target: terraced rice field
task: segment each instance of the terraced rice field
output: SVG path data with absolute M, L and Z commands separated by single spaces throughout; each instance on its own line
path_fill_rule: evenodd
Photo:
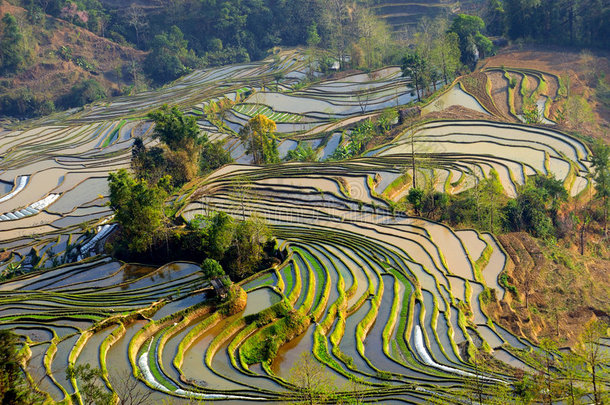
M 532 344 L 495 324 L 481 308 L 480 296 L 486 288 L 495 289 L 498 298 L 505 294 L 497 279 L 509 260 L 494 236 L 470 230 L 456 231 L 442 224 L 393 212 L 389 206 L 407 192 L 412 176 L 434 182 L 436 188 L 456 194 L 470 187 L 495 168 L 508 195 L 532 173 L 555 174 L 574 196 L 588 187 L 590 151 L 581 142 L 552 129 L 489 121 L 430 121 L 361 157 L 344 162 L 288 163 L 266 167 L 253 167 L 234 133 L 212 126 L 201 114 L 207 102 L 255 90 L 226 113 L 225 123 L 235 131 L 253 114 L 262 113 L 277 119 L 285 141 L 279 147 L 284 154 L 301 140 L 308 140 L 321 156 L 327 156 L 345 139 L 336 128 L 389 106 L 402 105 L 411 99 L 409 84 L 395 67 L 320 83 L 296 92 L 290 89 L 304 74 L 303 57 L 294 51 L 277 60 L 196 72 L 158 91 L 98 104 L 72 114 L 52 117 L 27 130 L 1 133 L 0 246 L 11 254 L 0 266 L 2 273 L 19 265 L 25 274 L 0 284 L 0 327 L 16 329 L 29 349 L 28 371 L 52 400 L 70 403 L 79 383 L 65 375 L 67 366 L 88 363 L 103 370 L 105 387 L 113 392 L 124 378 L 139 379 L 139 389 L 154 391 L 154 401 L 175 397 L 207 400 L 268 401 L 293 400 L 298 390 L 288 376 L 300 353 L 308 350 L 334 376 L 339 393 L 350 389 L 350 380 L 359 381 L 361 396 L 371 401 L 424 403 L 434 398 L 445 403 L 460 403 L 465 382 L 476 373 L 467 353 L 477 346 L 506 364 L 528 369 L 533 366 L 514 349 L 534 350 Z M 113 229 L 105 179 L 110 171 L 129 166 L 133 137 L 140 136 L 150 143 L 151 123 L 142 118 L 151 108 L 170 101 L 200 117 L 200 126 L 225 143 L 241 164 L 226 165 L 180 197 L 185 204 L 179 215 L 188 220 L 212 207 L 238 217 L 257 213 L 268 220 L 284 254 L 283 263 L 241 283 L 249 298 L 244 311 L 226 318 L 208 304 L 209 289 L 196 263 L 178 262 L 156 268 L 120 263 L 100 253 L 100 246 Z M 271 363 L 249 363 L 246 348 L 257 342 L 264 330 L 286 323 L 285 317 L 259 324 L 255 315 L 284 303 L 311 322 L 302 334 L 285 343 Z M 484 375 L 483 384 L 511 383 L 509 365 L 496 367 Z M 460 88 L 444 98 L 443 103 L 461 103 L 468 97 L 468 108 L 490 109 Z M 269 91 L 271 73 L 283 70 L 279 92 Z M 541 78 L 527 83 L 527 91 L 540 87 Z M 236 192 L 244 178 L 251 187 Z M 416 173 L 411 172 L 412 159 L 416 159 Z
M 554 125 L 556 110 L 555 101 L 561 97 L 561 81 L 557 75 L 532 69 L 521 69 L 506 67 L 488 67 L 483 70 L 488 79 L 488 91 L 492 98 L 492 102 L 498 109 L 504 117 L 520 122 L 524 122 L 523 109 L 525 99 L 530 99 L 536 104 L 542 124 Z
M 449 17 L 454 14 L 467 12 L 465 10 L 472 9 L 480 6 L 480 2 L 471 0 L 460 1 L 460 2 L 449 0 L 431 0 L 427 1 L 421 0 L 369 0 L 368 2 L 373 11 L 380 17 L 396 32 L 415 27 L 423 18 L 428 18 L 431 20 L 438 17 Z

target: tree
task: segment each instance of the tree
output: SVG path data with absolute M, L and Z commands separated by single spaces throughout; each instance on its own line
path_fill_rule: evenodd
M 317 403 L 334 390 L 334 377 L 326 370 L 325 366 L 317 361 L 310 352 L 303 352 L 290 370 L 289 373 L 289 382 L 297 387 L 297 396 L 298 400 L 312 405 Z
M 459 44 L 459 36 L 454 32 L 447 32 L 435 40 L 432 49 L 432 55 L 433 65 L 440 67 L 445 84 L 448 84 L 450 79 L 452 79 L 460 66 L 460 62 L 461 54 Z
M 577 405 L 577 398 L 581 397 L 583 393 L 579 383 L 582 373 L 583 359 L 574 352 L 570 352 L 562 356 L 561 369 L 562 373 L 567 385 L 566 394 L 568 396 L 570 405 Z
M 478 208 L 479 212 L 479 226 L 483 229 L 489 232 L 496 233 L 500 231 L 504 219 L 502 213 L 502 207 L 505 201 L 504 190 L 499 178 L 499 175 L 496 170 L 492 168 L 489 173 L 489 177 L 483 180 L 478 182 L 477 186 L 479 190 Z
M 351 156 L 355 156 L 363 153 L 366 149 L 367 144 L 371 141 L 376 134 L 376 129 L 373 123 L 370 119 L 367 119 L 362 121 L 351 130 L 348 135 L 350 141 L 348 146 Z
M 234 161 L 229 152 L 223 148 L 221 141 L 208 141 L 203 143 L 201 151 L 200 164 L 200 170 L 201 174 L 207 174 L 221 167 Z
M 392 125 L 399 117 L 397 109 L 393 108 L 388 108 L 383 110 L 381 114 L 378 117 L 376 123 L 380 128 L 383 134 L 387 133 L 390 129 Z
M 277 127 L 274 121 L 261 114 L 259 114 L 248 121 L 248 122 L 240 131 L 240 138 L 246 145 L 248 153 L 252 154 L 253 158 L 253 163 L 257 164 L 272 163 L 279 163 L 279 153 L 277 149 L 276 137 L 274 133 Z
M 536 398 L 537 394 L 540 390 L 536 381 L 530 374 L 526 373 L 520 371 L 514 383 L 514 392 L 516 396 L 521 402 L 523 404 L 529 404 Z
M 112 393 L 107 391 L 104 386 L 102 380 L 103 374 L 100 369 L 93 368 L 88 364 L 83 365 L 71 366 L 66 371 L 68 378 L 75 378 L 80 382 L 79 387 L 79 392 L 84 404 L 99 405 L 109 405 L 114 404 Z
M 148 117 L 155 122 L 153 138 L 158 139 L 167 145 L 172 151 L 181 150 L 192 151 L 196 145 L 202 142 L 205 138 L 200 138 L 200 132 L 195 118 L 191 116 L 185 116 L 176 106 L 170 107 L 165 104 L 160 108 L 148 114 Z
M 562 114 L 567 122 L 572 128 L 579 129 L 587 125 L 595 125 L 595 117 L 592 108 L 585 98 L 581 96 L 569 95 L 562 110 Z
M 567 200 L 567 192 L 563 187 L 561 182 L 549 176 L 541 176 L 539 175 L 529 179 L 524 186 L 518 187 L 518 194 L 516 198 L 509 200 L 507 204 L 504 208 L 505 222 L 506 226 L 512 231 L 517 231 L 524 230 L 536 237 L 545 238 L 554 237 L 554 222 L 558 210 L 562 203 Z
M 223 212 L 216 212 L 210 216 L 205 230 L 206 238 L 208 244 L 207 249 L 211 257 L 221 261 L 225 254 L 232 244 L 234 238 L 236 226 L 232 217 Z
M 226 275 L 222 267 L 215 259 L 208 258 L 203 261 L 201 268 L 205 278 L 210 279 L 216 277 L 220 277 Z
M 229 274 L 232 279 L 242 279 L 250 275 L 255 273 L 259 264 L 263 258 L 264 248 L 271 237 L 271 232 L 263 218 L 253 214 L 251 217 L 244 221 L 239 222 L 236 227 L 233 242 L 228 253 L 228 260 L 225 258 L 225 265 L 229 270 Z
M 604 231 L 605 235 L 608 236 L 608 213 L 610 206 L 610 146 L 600 141 L 598 141 L 594 146 L 593 150 L 592 165 L 595 171 L 594 179 L 596 183 L 595 185 L 596 193 L 596 199 L 601 200 L 603 205 Z
M 131 253 L 142 253 L 150 249 L 154 242 L 164 235 L 167 221 L 164 211 L 164 202 L 170 188 L 169 184 L 170 180 L 169 176 L 164 177 L 155 185 L 149 186 L 145 180 L 135 180 L 124 168 L 109 174 L 110 206 L 116 213 L 115 218 L 121 227 L 123 240 Z
M 69 93 L 63 97 L 62 104 L 67 107 L 77 107 L 107 98 L 106 91 L 98 81 L 94 79 L 88 79 L 74 85 Z
M 21 367 L 23 359 L 23 355 L 19 350 L 19 337 L 10 331 L 4 329 L 0 331 L 0 403 L 5 404 L 24 404 L 24 405 L 43 402 L 33 393 L 23 375 Z
M 27 53 L 24 48 L 23 39 L 23 35 L 15 17 L 7 12 L 2 19 L 3 30 L 2 31 L 2 37 L 0 40 L 0 73 L 4 74 L 9 73 L 14 73 L 24 66 L 27 58 Z
M 143 160 L 147 161 L 149 154 L 156 153 L 149 157 L 154 158 L 153 164 L 163 168 L 163 173 L 171 175 L 174 186 L 180 186 L 189 181 L 197 175 L 200 170 L 200 160 L 202 145 L 206 145 L 208 141 L 206 136 L 201 134 L 194 117 L 186 116 L 176 107 L 163 106 L 147 115 L 155 122 L 153 138 L 160 140 L 164 145 L 145 151 Z M 219 159 L 225 159 L 224 154 Z M 207 152 L 211 152 L 208 148 Z
M 595 0 L 491 0 L 486 15 L 487 22 L 492 34 L 499 35 L 505 32 L 512 39 L 522 38 L 564 45 L 568 44 L 584 46 L 608 47 L 607 41 L 602 41 L 609 35 L 610 8 L 607 2 Z
M 423 93 L 428 83 L 428 78 L 425 76 L 428 69 L 427 63 L 417 52 L 409 52 L 403 57 L 401 69 L 403 73 L 403 77 L 409 77 L 414 83 L 417 94 L 418 100 L 421 101 L 420 92 L 420 88 Z
M 131 4 L 127 11 L 128 24 L 134 28 L 136 35 L 136 44 L 139 48 L 140 44 L 140 36 L 141 30 L 147 27 L 148 23 L 146 20 L 144 11 L 141 6 L 135 4 Z
M 554 371 L 556 368 L 555 360 L 554 356 L 557 355 L 558 347 L 556 342 L 548 338 L 543 338 L 540 343 L 540 347 L 544 353 L 540 362 L 541 368 L 544 370 L 543 375 L 545 389 L 542 391 L 546 401 L 549 405 L 553 405 L 553 400 L 556 389 L 555 384 L 555 375 Z
M 488 0 L 487 6 L 485 10 L 485 18 L 486 24 L 492 35 L 498 36 L 504 34 L 505 30 L 505 23 L 506 13 L 503 4 L 501 0 Z
M 413 207 L 415 211 L 416 215 L 420 215 L 421 209 L 423 205 L 424 192 L 421 188 L 414 187 L 409 190 L 409 192 L 407 196 L 407 200 Z
M 151 403 L 150 399 L 154 391 L 149 389 L 142 389 L 140 380 L 133 378 L 129 370 L 125 370 L 124 372 L 120 373 L 117 379 L 113 382 L 112 386 L 117 395 L 119 400 L 118 405 L 137 405 Z
M 580 345 L 578 351 L 584 359 L 591 377 L 591 382 L 593 390 L 594 402 L 597 405 L 603 404 L 603 400 L 599 385 L 600 374 L 604 368 L 610 361 L 610 357 L 602 346 L 602 340 L 607 334 L 608 325 L 602 321 L 594 319 L 587 323 L 581 337 Z
M 323 17 L 322 19 L 325 31 L 325 41 L 327 46 L 334 51 L 342 67 L 346 60 L 348 50 L 351 43 L 357 36 L 353 35 L 356 28 L 356 24 L 354 24 L 354 15 L 352 5 L 346 0 L 329 0 L 323 9 Z
M 193 68 L 202 66 L 202 61 L 196 56 L 192 50 L 188 51 L 188 41 L 185 40 L 182 31 L 176 26 L 172 26 L 169 31 L 155 36 L 151 44 L 151 51 L 147 57 L 145 63 L 145 71 L 152 79 L 158 83 L 162 83 L 173 80 L 188 72 Z
M 477 16 L 461 14 L 455 17 L 449 31 L 454 32 L 458 35 L 460 42 L 461 59 L 464 64 L 472 66 L 480 56 L 483 57 L 492 54 L 493 50 L 493 46 L 487 37 L 482 35 L 480 31 L 484 30 L 485 24 L 483 20 Z
M 317 25 L 314 21 L 312 24 L 308 26 L 307 31 L 307 42 L 306 40 L 307 45 L 311 48 L 313 48 L 317 47 L 321 40 L 321 39 L 318 33 Z
M 355 11 L 356 26 L 358 31 L 355 37 L 359 38 L 358 43 L 363 52 L 364 63 L 363 67 L 370 69 L 381 66 L 383 62 L 385 52 L 390 41 L 390 30 L 385 22 L 378 17 L 374 12 L 367 8 L 357 7 Z

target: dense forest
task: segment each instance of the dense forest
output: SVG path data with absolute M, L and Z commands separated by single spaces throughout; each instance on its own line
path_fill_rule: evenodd
M 489 32 L 494 35 L 506 35 L 511 39 L 533 40 L 538 42 L 564 45 L 565 44 L 608 49 L 610 45 L 610 5 L 607 1 L 599 0 L 489 0 L 486 16 Z

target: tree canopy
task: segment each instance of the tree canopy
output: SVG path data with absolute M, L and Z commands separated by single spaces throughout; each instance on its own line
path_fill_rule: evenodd
M 33 390 L 29 387 L 23 375 L 20 363 L 24 355 L 19 352 L 19 338 L 12 331 L 6 330 L 0 330 L 0 403 L 5 404 L 21 404 L 25 405 L 37 403 L 42 403 L 41 399 L 36 397 Z
M 149 118 L 155 121 L 155 125 L 153 137 L 160 140 L 165 144 L 173 151 L 181 149 L 188 150 L 192 149 L 196 144 L 200 143 L 200 132 L 195 118 L 190 116 L 185 116 L 176 106 L 170 107 L 164 104 L 162 107 L 148 114 Z
M 247 124 L 241 129 L 240 134 L 241 139 L 246 143 L 248 153 L 252 154 L 254 163 L 258 164 L 279 163 L 279 154 L 277 148 L 277 140 L 275 134 L 277 127 L 275 122 L 264 115 L 259 114 L 249 120 Z
M 188 41 L 184 39 L 181 29 L 174 25 L 169 31 L 156 35 L 151 43 L 151 51 L 146 60 L 144 66 L 145 70 L 155 82 L 161 83 L 173 80 L 188 72 L 192 68 L 198 67 L 203 65 L 192 49 L 188 51 Z
M 157 240 L 164 236 L 167 220 L 164 210 L 164 203 L 170 188 L 170 176 L 163 177 L 157 184 L 150 185 L 144 180 L 138 180 L 132 177 L 124 168 L 117 172 L 109 174 L 110 205 L 116 213 L 115 219 L 119 223 L 129 250 L 136 253 L 146 252 L 153 244 Z
M 489 39 L 481 33 L 485 28 L 485 23 L 480 17 L 466 14 L 460 14 L 455 17 L 449 31 L 454 32 L 458 35 L 460 43 L 461 59 L 464 64 L 472 66 L 479 58 L 485 57 L 493 54 L 493 45 Z
M 11 14 L 7 13 L 2 18 L 2 37 L 0 40 L 0 74 L 14 73 L 22 67 L 23 67 L 27 57 L 27 53 L 23 46 L 23 35 L 15 17 Z

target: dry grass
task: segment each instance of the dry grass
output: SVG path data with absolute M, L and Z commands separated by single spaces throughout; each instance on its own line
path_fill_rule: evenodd
M 513 233 L 499 236 L 499 240 L 509 255 L 512 265 L 507 272 L 509 283 L 516 286 L 519 296 L 512 298 L 508 292 L 505 301 L 493 302 L 487 306 L 488 313 L 500 324 L 518 334 L 522 334 L 535 341 L 543 337 L 550 337 L 558 340 L 564 345 L 572 345 L 578 338 L 586 322 L 593 318 L 610 319 L 610 279 L 607 272 L 610 264 L 608 261 L 579 255 L 564 246 L 566 241 L 548 246 L 524 233 Z M 525 292 L 529 287 L 528 307 L 525 306 Z

